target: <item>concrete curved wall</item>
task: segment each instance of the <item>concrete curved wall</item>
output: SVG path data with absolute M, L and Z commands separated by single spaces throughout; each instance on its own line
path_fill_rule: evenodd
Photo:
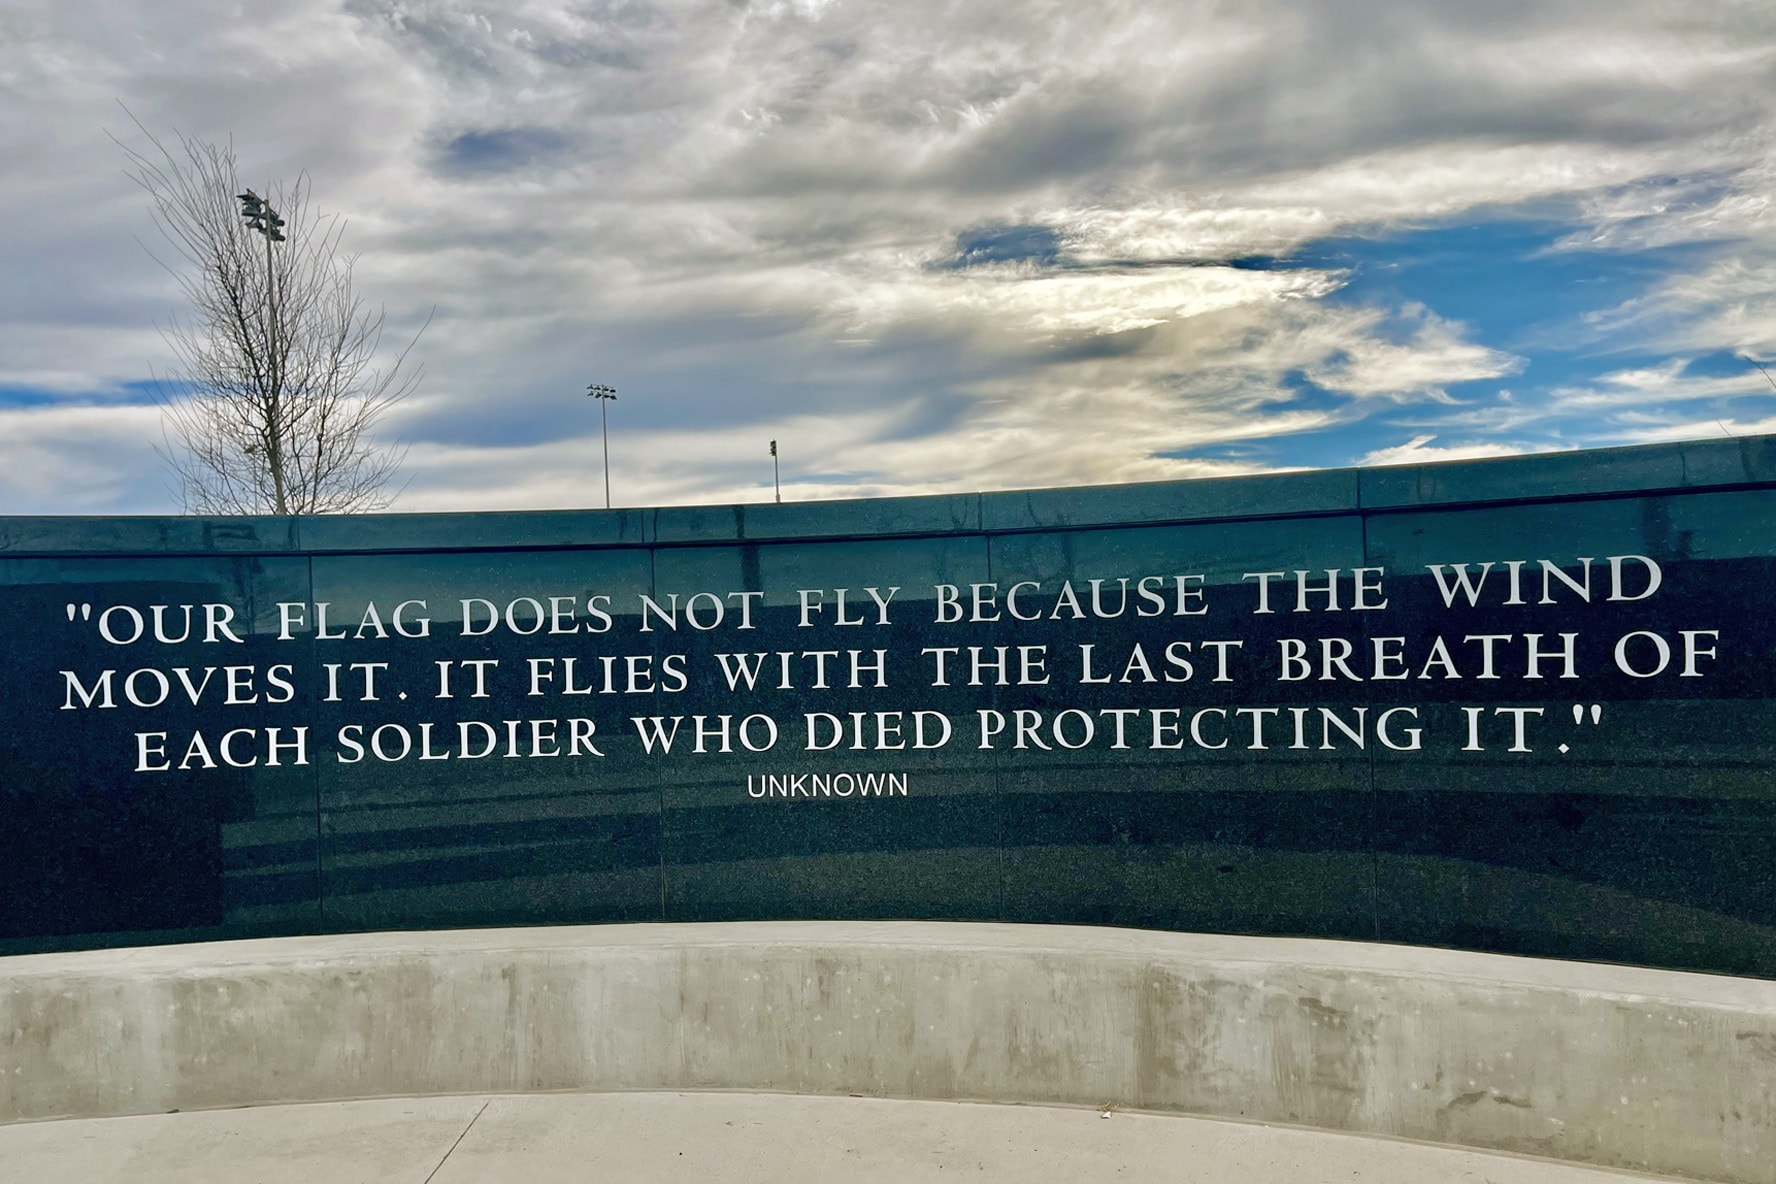
M 1038 926 L 872 922 L 793 922 L 585 927 L 302 938 L 28 956 L 0 960 L 0 1121 L 376 1096 L 490 1091 L 724 1089 L 1101 1105 L 1232 1117 L 1468 1145 L 1711 1180 L 1776 1182 L 1776 984 L 1754 980 L 1368 944 Z

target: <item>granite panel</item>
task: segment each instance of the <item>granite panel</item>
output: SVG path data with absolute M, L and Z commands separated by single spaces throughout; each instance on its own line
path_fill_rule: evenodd
M 661 549 L 656 558 L 657 589 L 665 599 L 715 595 L 751 605 L 750 620 L 730 614 L 719 627 L 681 629 L 661 643 L 684 655 L 694 684 L 673 711 L 686 732 L 660 767 L 663 787 L 666 915 L 669 919 L 813 917 L 992 917 L 999 904 L 999 817 L 990 759 L 966 746 L 967 730 L 983 697 L 973 688 L 930 686 L 926 650 L 947 638 L 935 611 L 937 588 L 986 578 L 985 540 L 964 535 L 932 539 Z M 699 722 L 708 737 L 696 753 Z
M 1776 436 L 1739 437 L 1729 441 L 1714 440 L 1685 442 L 1679 445 L 1683 452 L 1685 488 L 1767 483 L 1776 481 Z
M 1361 639 L 1373 610 L 1358 610 L 1356 587 L 1363 561 L 1363 523 L 1355 514 L 1305 522 L 1282 520 L 1011 535 L 992 540 L 993 573 L 1002 605 L 993 613 L 1037 618 L 999 626 L 999 644 L 1043 647 L 1045 681 L 1010 677 L 994 703 L 1007 719 L 1000 779 L 1007 796 L 1007 916 L 1013 919 L 1365 937 L 1374 929 L 1368 722 L 1356 722 L 1360 744 L 1324 722 L 1327 710 L 1348 723 L 1365 719 L 1358 684 L 1282 681 L 1284 643 L 1317 647 L 1319 637 L 1351 630 Z
M 304 647 L 278 644 L 272 603 L 306 595 L 307 564 L 294 558 L 217 557 L 0 560 L 0 637 L 6 638 L 6 712 L 0 712 L 0 863 L 0 951 L 303 931 L 320 925 L 312 768 L 295 763 L 292 749 L 272 768 L 268 740 L 304 744 L 299 732 L 312 705 L 296 687 Z
M 1770 758 L 1776 628 L 1767 605 L 1776 570 L 1776 491 L 1747 490 L 1586 502 L 1377 517 L 1369 525 L 1370 559 L 1388 567 L 1401 602 L 1394 622 L 1410 677 L 1393 682 L 1378 701 L 1415 704 L 1431 750 L 1421 759 L 1376 752 L 1381 932 L 1386 937 L 1536 954 L 1642 962 L 1776 975 L 1775 771 Z M 1449 664 L 1433 660 L 1436 638 L 1447 645 Z M 1489 679 L 1484 652 L 1490 635 L 1495 659 Z
M 841 537 L 946 534 L 978 530 L 980 526 L 979 494 L 953 494 L 932 496 L 799 502 L 670 507 L 651 511 L 651 541 L 664 544 L 759 541 Z
M 659 916 L 659 809 L 655 778 L 622 714 L 656 693 L 626 687 L 625 672 L 652 667 L 653 641 L 635 630 L 640 594 L 650 591 L 650 554 L 642 549 L 316 557 L 313 596 L 301 628 L 314 641 L 322 852 L 328 924 L 343 929 L 645 919 Z
M 297 535 L 303 548 L 315 552 L 412 551 L 554 548 L 592 546 L 633 546 L 643 543 L 648 512 L 636 509 L 604 510 L 515 511 L 466 513 L 400 513 L 314 516 L 297 519 Z
M 1776 437 L 1765 436 L 1683 442 L 1418 465 L 1385 466 L 1360 470 L 1360 504 L 1364 510 L 1685 490 L 1754 484 L 1776 480 Z
M 1386 939 L 1776 976 L 1776 612 L 1776 443 L 1767 437 L 1438 466 L 1092 489 L 764 506 L 339 519 L 0 519 L 0 661 L 10 710 L 0 717 L 0 951 L 343 929 L 654 919 L 972 917 Z
M 983 527 L 992 531 L 1005 531 L 1170 522 L 1344 513 L 1357 507 L 1358 478 L 1356 470 L 1321 470 L 1308 472 L 1170 482 L 1011 491 L 982 494 Z
M 296 519 L 284 517 L 105 517 L 45 516 L 0 518 L 0 556 L 66 556 L 131 554 L 148 555 L 267 554 L 294 551 L 297 546 Z

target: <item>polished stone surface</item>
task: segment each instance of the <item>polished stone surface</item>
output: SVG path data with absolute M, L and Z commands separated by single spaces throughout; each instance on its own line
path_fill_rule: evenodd
M 653 919 L 842 918 L 1002 919 L 1399 940 L 1776 976 L 1776 605 L 1776 442 L 1762 437 L 1428 466 L 1107 487 L 777 505 L 307 519 L 0 519 L 0 858 L 0 951 L 350 929 Z M 906 796 L 752 797 L 766 778 L 904 776 Z M 149 614 L 178 635 L 183 604 L 199 606 L 191 640 L 107 645 L 95 626 L 108 607 Z M 308 764 L 233 768 L 212 748 L 239 727 L 235 751 L 264 757 L 270 728 L 307 730 Z M 223 605 L 241 639 L 202 640 L 204 604 Z M 1369 610 L 1356 604 L 1358 570 L 1375 572 Z M 1491 563 L 1475 603 L 1455 584 Z M 952 739 L 919 749 L 914 724 Z

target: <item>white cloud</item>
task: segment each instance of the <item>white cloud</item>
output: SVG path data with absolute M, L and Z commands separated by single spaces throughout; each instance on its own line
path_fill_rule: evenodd
M 347 215 L 361 288 L 401 336 L 439 307 L 421 350 L 428 383 L 390 429 L 414 441 L 407 507 L 546 504 L 577 499 L 588 418 L 576 392 L 592 379 L 618 383 L 634 494 L 664 501 L 746 496 L 757 480 L 724 462 L 721 438 L 798 434 L 823 467 L 798 478 L 797 494 L 1122 480 L 1281 463 L 1292 435 L 1408 411 L 1431 449 L 1485 447 L 1470 437 L 1560 444 L 1582 406 L 1632 384 L 1590 381 L 1504 407 L 1447 402 L 1456 384 L 1537 374 L 1516 342 L 1496 342 L 1382 287 L 1357 304 L 1332 266 L 1227 266 L 1254 256 L 1286 257 L 1329 237 L 1400 234 L 1441 221 L 1526 213 L 1566 221 L 1569 251 L 1717 243 L 1716 253 L 1594 322 L 1595 332 L 1689 356 L 1727 348 L 1776 357 L 1776 220 L 1768 198 L 1776 137 L 1776 27 L 1745 6 L 1568 0 L 1506 8 L 1440 0 L 989 6 L 864 0 L 483 5 L 464 0 L 162 0 L 12 0 L 0 22 L 0 217 L 0 409 L 10 385 L 131 428 L 89 438 L 141 453 L 121 470 L 153 472 L 139 409 L 114 410 L 167 354 L 152 327 L 176 306 L 171 284 L 134 240 L 153 235 L 106 127 L 134 139 L 118 99 L 152 128 L 234 139 L 251 176 L 311 172 L 319 204 Z M 160 495 L 136 479 L 80 486 L 69 464 L 28 461 L 33 488 L 0 483 L 0 513 L 30 505 L 148 507 Z M 963 260 L 965 238 L 1024 229 L 1033 248 Z M 1648 401 L 1738 397 L 1679 376 L 1644 387 Z M 29 447 L 65 460 L 81 445 L 44 420 Z M 1190 460 L 1208 444 L 1270 446 L 1248 462 Z
M 1228 204 L 1214 206 L 1195 204 L 1218 200 L 1212 195 L 1180 194 L 1175 196 L 1176 205 L 1089 209 L 1051 212 L 1038 220 L 1063 227 L 1071 256 L 1086 262 L 1216 260 L 1256 254 L 1284 254 L 1312 239 L 1332 234 L 1341 228 L 1337 215 L 1315 204 L 1268 206 L 1220 199 Z
M 1771 242 L 1771 252 L 1719 254 L 1695 272 L 1673 276 L 1645 294 L 1595 316 L 1594 323 L 1605 332 L 1634 335 L 1669 350 L 1696 352 L 1722 349 L 1767 360 L 1776 355 L 1776 243 Z
M 1743 420 L 1731 418 L 1686 418 L 1675 415 L 1660 415 L 1652 421 L 1633 425 L 1622 433 L 1625 443 L 1655 443 L 1698 439 L 1763 435 L 1776 433 L 1776 414 Z
M 160 440 L 158 409 L 146 407 L 52 407 L 0 408 L 0 504 L 13 514 L 93 513 L 115 512 L 121 504 L 140 512 L 167 512 L 175 508 L 152 445 Z
M 1596 413 L 1656 407 L 1677 409 L 1681 404 L 1702 400 L 1716 400 L 1747 396 L 1764 398 L 1773 394 L 1768 380 L 1754 370 L 1749 373 L 1686 375 L 1684 359 L 1677 359 L 1657 366 L 1616 371 L 1599 376 L 1595 383 L 1582 386 L 1560 386 L 1550 392 L 1551 403 L 1560 410 Z
M 1460 327 L 1413 303 L 1403 308 L 1401 318 L 1411 329 L 1397 340 L 1386 340 L 1375 334 L 1354 335 L 1347 345 L 1331 354 L 1331 360 L 1307 367 L 1307 374 L 1323 387 L 1356 395 L 1418 396 L 1445 399 L 1444 384 L 1508 376 L 1521 370 L 1524 360 L 1508 353 L 1463 341 Z M 1368 313 L 1369 324 L 1378 325 L 1382 318 L 1378 313 Z
M 1526 446 L 1505 441 L 1493 440 L 1438 444 L 1436 435 L 1427 434 L 1414 437 L 1404 444 L 1373 450 L 1362 456 L 1357 463 L 1368 466 L 1410 465 L 1450 461 L 1481 459 L 1521 454 L 1531 450 Z
M 1339 286 L 1336 277 L 1317 271 L 1257 272 L 1214 267 L 1131 272 L 1055 272 L 1012 267 L 971 269 L 965 272 L 887 271 L 856 285 L 837 300 L 851 332 L 866 333 L 910 322 L 941 322 L 998 336 L 1047 340 L 1066 335 L 1121 333 L 1243 305 L 1324 295 Z
M 934 397 L 911 389 L 894 402 L 843 414 L 788 416 L 705 430 L 640 431 L 619 420 L 613 431 L 613 475 L 625 503 L 762 499 L 768 495 L 765 441 L 775 438 L 783 445 L 785 497 L 922 493 L 1228 475 L 1275 467 L 1259 460 L 1195 459 L 1193 452 L 1313 431 L 1351 420 L 1351 408 L 1299 407 L 1289 376 L 1314 371 L 1336 356 L 1336 377 L 1399 403 L 1432 397 L 1444 384 L 1473 376 L 1476 352 L 1422 311 L 1406 319 L 1410 337 L 1441 336 L 1418 353 L 1367 355 L 1384 318 L 1374 310 L 1341 308 L 1298 298 L 1279 308 L 1264 300 L 1248 300 L 1111 336 L 1110 350 L 1098 350 L 1090 333 L 1048 353 L 1042 366 L 1013 375 L 987 374 L 956 395 L 953 415 L 933 416 Z M 458 508 L 469 505 L 583 504 L 598 492 L 600 438 L 582 433 L 577 439 L 506 448 L 417 447 L 408 459 L 419 475 L 402 503 L 412 508 Z M 1494 370 L 1509 370 L 1514 359 L 1481 351 Z

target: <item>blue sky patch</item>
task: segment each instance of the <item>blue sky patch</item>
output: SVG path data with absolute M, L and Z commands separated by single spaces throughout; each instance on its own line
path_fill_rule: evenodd
M 472 130 L 455 135 L 444 142 L 438 151 L 437 168 L 441 174 L 460 178 L 490 176 L 519 171 L 550 162 L 564 154 L 572 145 L 570 138 L 556 130 L 540 127 L 507 128 Z
M 1053 227 L 1034 224 L 989 226 L 966 230 L 957 235 L 955 253 L 947 259 L 932 266 L 938 269 L 958 269 L 987 264 L 1022 262 L 1052 265 L 1057 261 L 1061 248 L 1060 236 Z
M 67 392 L 17 385 L 0 385 L 0 407 L 17 408 L 60 406 L 103 406 L 108 407 L 152 404 L 158 402 L 162 384 L 153 380 L 139 380 L 124 383 L 113 389 L 101 392 Z
M 1419 402 L 1382 408 L 1327 429 L 1277 440 L 1277 460 L 1295 464 L 1340 465 L 1429 433 L 1440 446 L 1489 439 L 1510 445 L 1473 413 L 1478 409 L 1545 404 L 1551 392 L 1593 386 L 1614 372 L 1671 368 L 1671 378 L 1731 378 L 1751 372 L 1751 362 L 1731 351 L 1716 350 L 1692 357 L 1647 348 L 1649 325 L 1613 329 L 1601 315 L 1656 289 L 1669 277 L 1699 268 L 1711 247 L 1700 245 L 1646 249 L 1576 249 L 1558 246 L 1575 228 L 1569 223 L 1525 218 L 1444 225 L 1389 234 L 1323 240 L 1283 260 L 1247 259 L 1251 267 L 1310 267 L 1344 271 L 1349 278 L 1327 301 L 1385 309 L 1394 315 L 1376 331 L 1383 340 L 1401 340 L 1414 330 L 1414 306 L 1453 323 L 1464 340 L 1518 356 L 1525 363 L 1517 374 L 1441 385 L 1455 405 Z M 1699 401 L 1671 413 L 1706 419 L 1713 416 L 1769 414 L 1755 395 Z M 1566 429 L 1582 435 L 1604 410 L 1546 416 L 1524 439 L 1545 445 L 1555 443 Z M 1327 398 L 1298 374 L 1288 382 L 1298 398 L 1288 406 L 1324 407 Z

